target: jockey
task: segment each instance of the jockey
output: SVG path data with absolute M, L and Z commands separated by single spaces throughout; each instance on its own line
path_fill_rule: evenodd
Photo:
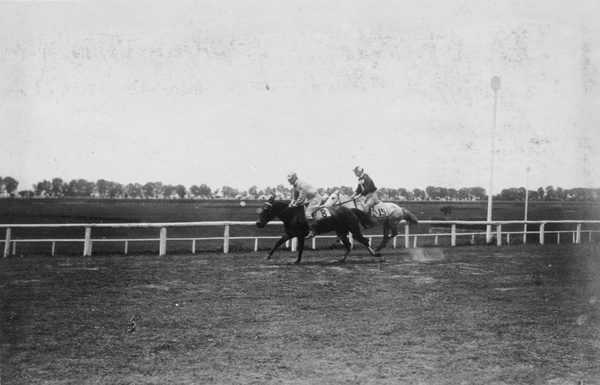
M 364 171 L 362 167 L 357 166 L 353 170 L 358 179 L 359 184 L 358 184 L 357 188 L 350 198 L 350 199 L 354 199 L 360 196 L 365 196 L 365 209 L 364 211 L 368 213 L 375 204 L 379 202 L 377 194 L 377 189 L 373 181 Z
M 322 199 L 316 188 L 306 182 L 298 180 L 296 172 L 292 172 L 287 175 L 288 181 L 293 187 L 293 196 L 289 207 L 297 207 L 302 205 L 307 202 L 309 203 L 305 209 L 305 217 L 310 231 L 306 239 L 310 239 L 316 235 L 315 224 L 316 224 L 313 215 L 317 210 L 321 203 Z

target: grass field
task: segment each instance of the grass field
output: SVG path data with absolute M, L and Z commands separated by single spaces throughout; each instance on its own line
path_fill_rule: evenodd
M 599 244 L 574 245 L 438 248 L 389 250 L 383 262 L 374 261 L 364 249 L 354 250 L 347 265 L 336 263 L 340 250 L 306 251 L 303 266 L 290 265 L 296 255 L 290 252 L 277 253 L 272 261 L 263 261 L 260 253 L 157 255 L 73 257 L 32 256 L 0 260 L 1 342 L 1 384 L 469 384 L 600 384 L 600 248 Z

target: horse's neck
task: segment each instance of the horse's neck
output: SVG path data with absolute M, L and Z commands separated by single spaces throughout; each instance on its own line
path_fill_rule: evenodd
M 290 219 L 291 218 L 296 214 L 294 210 L 287 210 L 287 205 L 280 205 L 276 206 L 273 206 L 274 210 L 276 210 L 276 215 L 281 221 L 285 222 L 285 221 Z

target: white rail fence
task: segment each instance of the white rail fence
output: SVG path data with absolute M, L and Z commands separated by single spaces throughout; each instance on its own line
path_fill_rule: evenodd
M 128 254 L 129 242 L 159 242 L 159 255 L 167 255 L 167 241 L 190 241 L 192 245 L 192 253 L 196 252 L 197 241 L 223 240 L 223 253 L 228 254 L 231 240 L 254 240 L 254 251 L 258 251 L 258 239 L 279 239 L 281 236 L 266 236 L 236 237 L 230 235 L 230 226 L 255 226 L 255 222 L 247 221 L 219 221 L 217 222 L 185 222 L 163 223 L 125 223 L 107 224 L 103 223 L 73 224 L 0 224 L 0 228 L 5 228 L 5 237 L 0 243 L 4 243 L 4 258 L 17 253 L 17 243 L 42 242 L 51 243 L 51 255 L 55 254 L 56 244 L 62 242 L 83 242 L 83 256 L 92 256 L 93 243 L 106 242 L 124 242 L 124 253 Z M 572 236 L 572 243 L 581 244 L 583 235 L 588 234 L 588 241 L 592 243 L 592 235 L 600 232 L 600 221 L 596 220 L 534 221 L 453 221 L 423 220 L 418 223 L 425 225 L 439 225 L 445 228 L 450 227 L 450 232 L 434 233 L 410 233 L 408 223 L 404 227 L 404 234 L 393 237 L 392 244 L 396 249 L 398 238 L 404 238 L 404 248 L 410 248 L 412 239 L 412 247 L 417 247 L 419 239 L 433 238 L 433 245 L 438 245 L 439 239 L 443 237 L 449 237 L 451 246 L 457 246 L 457 238 L 471 237 L 471 242 L 475 244 L 475 236 L 485 236 L 485 231 L 471 231 L 459 230 L 457 226 L 490 225 L 495 226 L 496 245 L 500 246 L 505 243 L 511 245 L 511 235 L 519 235 L 523 244 L 527 242 L 527 235 L 538 234 L 540 244 L 544 244 L 546 234 L 557 234 L 557 243 L 560 243 L 561 235 Z M 51 239 L 43 238 L 16 239 L 11 236 L 12 230 L 18 228 L 85 228 L 84 238 L 67 239 L 63 238 L 55 238 Z M 92 231 L 95 228 L 159 228 L 159 238 L 116 238 L 112 239 L 100 238 L 92 238 Z M 220 226 L 224 228 L 223 237 L 201 237 L 167 238 L 167 228 L 184 227 L 213 227 Z M 545 226 L 550 223 L 573 225 L 573 230 L 546 231 Z M 525 228 L 521 231 L 503 231 L 502 226 L 523 224 Z M 317 239 L 330 238 L 337 238 L 331 235 L 321 235 L 312 239 L 312 248 L 315 249 Z M 291 242 L 287 241 L 286 246 L 296 251 L 296 241 L 295 237 Z M 527 225 L 539 225 L 539 231 L 527 231 Z M 373 238 L 382 238 L 382 235 L 365 235 L 371 242 Z M 282 222 L 270 222 L 269 225 L 282 225 Z M 581 227 L 586 224 L 585 230 Z

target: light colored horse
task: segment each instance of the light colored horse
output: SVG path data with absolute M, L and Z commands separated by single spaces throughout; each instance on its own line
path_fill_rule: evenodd
M 360 220 L 363 227 L 368 228 L 375 225 L 383 225 L 383 240 L 376 250 L 377 252 L 385 247 L 390 238 L 393 238 L 398 234 L 397 224 L 404 221 L 410 224 L 418 225 L 418 220 L 416 216 L 405 209 L 393 203 L 387 202 L 380 202 L 373 206 L 369 214 L 365 212 L 365 201 L 363 197 L 360 197 L 352 199 L 339 190 L 335 190 L 327 199 L 324 204 L 325 207 L 342 205 L 351 208 Z M 391 229 L 391 237 L 389 234 Z

